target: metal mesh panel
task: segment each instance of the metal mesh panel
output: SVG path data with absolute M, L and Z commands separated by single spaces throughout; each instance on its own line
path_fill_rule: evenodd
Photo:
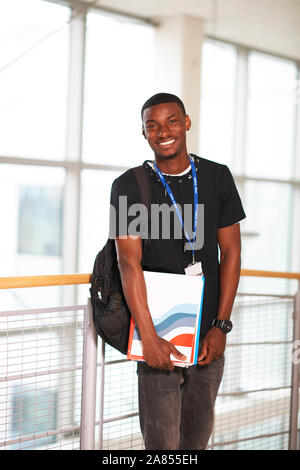
M 215 409 L 215 425 L 208 448 L 212 449 L 288 449 L 291 379 L 291 357 L 293 333 L 293 297 L 259 296 L 244 295 L 238 294 L 232 314 L 234 328 L 228 336 L 225 357 L 225 370 Z M 137 379 L 135 363 L 127 363 L 122 355 L 108 347 L 105 356 L 105 368 L 103 449 L 143 449 L 143 444 L 138 424 Z
M 234 328 L 228 337 L 225 355 L 225 365 L 224 374 L 215 407 L 215 424 L 214 431 L 209 444 L 212 449 L 288 449 L 289 422 L 291 387 L 291 380 L 293 325 L 293 297 L 253 296 L 239 295 L 235 303 L 232 315 Z
M 14 312 L 0 312 L 0 446 L 5 449 L 79 449 L 80 414 L 81 402 L 82 350 L 82 329 L 83 307 L 75 308 L 38 309 Z
M 102 444 L 102 448 L 111 450 L 120 449 L 134 449 L 136 450 L 143 449 L 143 442 L 139 427 L 137 377 L 136 370 L 136 363 L 126 360 L 123 355 L 107 346 L 105 350 L 104 392 L 103 440 Z

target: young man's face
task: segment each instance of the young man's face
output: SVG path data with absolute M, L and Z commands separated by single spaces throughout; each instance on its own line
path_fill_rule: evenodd
M 187 154 L 186 147 L 186 131 L 189 130 L 191 123 L 190 118 L 184 114 L 182 108 L 176 103 L 163 103 L 145 109 L 143 113 L 143 134 L 157 157 L 164 158 L 171 158 L 183 153 Z

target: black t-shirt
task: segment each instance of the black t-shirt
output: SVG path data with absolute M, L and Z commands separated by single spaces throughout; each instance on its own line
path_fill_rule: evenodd
M 217 314 L 219 298 L 219 267 L 217 233 L 218 229 L 233 225 L 246 217 L 242 205 L 241 201 L 232 176 L 227 166 L 193 155 L 197 174 L 198 190 L 198 204 L 204 204 L 204 241 L 202 248 L 195 251 L 195 261 L 201 261 L 205 280 L 200 339 L 205 336 Z M 143 270 L 184 274 L 184 269 L 192 262 L 192 251 L 183 249 L 186 243 L 184 236 L 180 239 L 176 239 L 172 230 L 170 239 L 165 239 L 160 235 L 158 239 L 149 239 L 144 248 L 142 260 Z M 113 182 L 111 193 L 111 205 L 116 209 L 117 219 L 121 209 L 119 196 L 127 196 L 127 207 L 136 203 L 141 203 L 140 193 L 138 183 L 132 170 L 128 170 Z M 177 204 L 182 207 L 186 204 L 193 205 L 194 197 L 192 178 L 192 170 L 181 176 L 174 175 L 165 177 L 172 191 Z M 150 177 L 151 185 L 151 204 L 167 204 L 172 207 L 171 201 L 156 173 L 146 160 L 143 165 Z M 117 223 L 117 235 L 124 235 Z M 128 225 L 136 216 L 127 216 Z M 203 222 L 203 220 L 198 220 L 198 224 Z

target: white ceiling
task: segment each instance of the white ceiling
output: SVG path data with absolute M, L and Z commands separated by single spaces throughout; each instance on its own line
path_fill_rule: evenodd
M 200 17 L 206 19 L 206 33 L 220 38 L 293 58 L 300 60 L 300 0 L 98 0 L 97 4 L 106 8 L 158 21 L 163 17 L 182 14 Z M 94 0 L 84 0 L 89 4 Z

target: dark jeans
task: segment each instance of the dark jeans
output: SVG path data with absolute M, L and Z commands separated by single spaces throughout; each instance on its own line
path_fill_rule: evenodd
M 192 366 L 188 368 L 175 367 L 173 372 L 151 368 L 145 363 L 138 363 L 137 367 L 139 388 L 139 404 L 140 424 L 146 450 L 196 450 L 205 449 L 209 440 L 212 431 L 214 418 L 214 405 L 223 373 L 224 363 L 224 355 L 217 360 L 213 361 L 208 366 Z

